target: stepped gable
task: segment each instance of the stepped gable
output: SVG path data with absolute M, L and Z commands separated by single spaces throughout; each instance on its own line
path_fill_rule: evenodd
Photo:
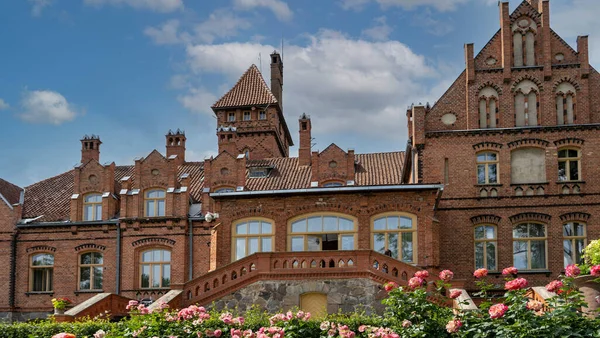
M 248 70 L 243 74 L 231 90 L 230 90 L 217 101 L 212 107 L 214 109 L 231 107 L 275 104 L 279 103 L 276 98 L 267 85 L 259 70 L 255 64 L 252 64 Z

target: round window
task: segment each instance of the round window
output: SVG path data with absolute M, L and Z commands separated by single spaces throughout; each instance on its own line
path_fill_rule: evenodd
M 457 118 L 455 114 L 451 113 L 446 113 L 448 114 L 444 114 L 441 119 L 442 123 L 446 125 L 452 125 L 456 122 Z
M 228 168 L 222 168 L 220 171 L 221 175 L 225 176 L 229 174 L 229 172 Z
M 159 175 L 160 173 L 161 172 L 157 169 L 152 169 L 151 172 L 152 175 L 155 176 Z
M 92 174 L 92 175 L 89 176 L 88 179 L 91 184 L 95 184 L 99 181 L 98 180 L 97 176 Z
M 336 161 L 333 161 L 329 162 L 329 167 L 331 168 L 335 168 L 337 167 L 337 163 Z

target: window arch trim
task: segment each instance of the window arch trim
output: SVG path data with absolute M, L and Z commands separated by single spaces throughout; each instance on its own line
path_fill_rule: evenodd
M 83 196 L 82 201 L 82 221 L 95 221 L 102 220 L 103 206 L 103 201 L 102 192 L 88 192 Z M 99 199 L 95 201 L 89 201 L 87 200 L 92 197 L 96 197 Z M 91 215 L 88 214 L 91 210 Z M 89 209 L 88 211 L 88 207 L 92 207 Z
M 303 251 L 309 251 L 309 246 L 308 239 L 310 235 L 338 234 L 338 250 L 342 250 L 342 236 L 352 236 L 353 250 L 357 250 L 358 238 L 358 218 L 348 214 L 324 211 L 325 212 L 316 212 L 299 215 L 287 220 L 287 250 L 292 252 L 294 238 L 303 237 Z M 308 220 L 313 217 L 321 217 L 321 231 L 309 231 L 308 226 Z M 325 224 L 324 217 L 337 217 L 337 222 L 338 230 L 324 230 Z M 306 219 L 306 231 L 302 232 L 293 232 L 293 224 L 303 219 Z M 339 230 L 339 219 L 345 219 L 353 222 L 353 230 Z M 322 248 L 322 244 L 320 244 L 320 248 Z

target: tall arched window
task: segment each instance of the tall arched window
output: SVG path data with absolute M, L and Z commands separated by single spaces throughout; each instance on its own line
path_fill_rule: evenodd
M 513 49 L 514 65 L 515 67 L 530 66 L 536 66 L 535 53 L 535 39 L 537 31 L 537 24 L 530 17 L 522 17 L 514 23 L 512 27 L 513 37 Z
M 497 264 L 497 240 L 496 227 L 492 225 L 479 225 L 475 227 L 474 235 L 475 245 L 475 269 L 485 268 L 491 271 L 495 271 L 498 269 Z
M 560 149 L 558 152 L 558 177 L 559 181 L 577 181 L 581 180 L 581 167 L 580 163 L 581 157 L 581 153 L 579 149 L 573 148 L 567 148 L 565 149 Z
M 532 126 L 537 126 L 539 122 L 539 101 L 538 96 L 539 90 L 537 85 L 532 80 L 523 80 L 515 88 L 515 127 Z
M 164 190 L 158 189 L 154 189 L 146 192 L 145 195 L 145 217 L 158 217 L 165 216 L 165 200 L 166 194 Z
M 103 287 L 103 255 L 98 252 L 88 252 L 80 255 L 79 274 L 79 290 L 101 290 Z
M 33 292 L 48 292 L 53 291 L 53 277 L 54 255 L 47 253 L 39 253 L 31 256 L 30 267 L 30 290 Z
M 326 214 L 324 215 L 313 215 L 306 217 L 297 218 L 291 221 L 289 230 L 288 243 L 288 249 L 292 251 L 317 251 L 340 250 L 352 250 L 356 249 L 356 223 L 354 219 L 348 216 L 335 214 Z
M 547 241 L 546 226 L 538 223 L 522 223 L 515 226 L 513 230 L 513 265 L 520 270 L 526 270 L 547 269 L 547 254 L 546 250 L 547 246 Z
M 393 257 L 404 262 L 411 263 L 416 263 L 417 229 L 417 223 L 415 215 L 394 213 L 375 217 L 372 224 L 373 241 L 372 244 L 373 250 L 385 254 L 388 249 L 388 254 Z
M 571 222 L 563 224 L 563 246 L 564 266 L 572 264 L 578 264 L 582 263 L 583 250 L 586 245 L 586 224 L 579 222 Z
M 233 261 L 237 260 L 257 252 L 268 252 L 273 251 L 274 231 L 273 221 L 268 220 L 256 219 L 244 220 L 234 223 L 233 228 L 233 233 L 232 237 L 233 241 Z
M 170 286 L 171 276 L 171 253 L 169 250 L 159 249 L 151 249 L 141 253 L 140 266 L 140 288 L 165 288 Z
M 479 120 L 480 128 L 493 128 L 497 127 L 499 114 L 498 111 L 498 98 L 499 96 L 497 91 L 493 88 L 488 86 L 480 90 L 479 95 Z
M 557 86 L 556 93 L 556 100 L 557 122 L 558 125 L 573 124 L 575 120 L 576 116 L 575 110 L 576 106 L 576 96 L 575 98 L 576 91 L 575 87 L 571 83 L 563 82 Z
M 84 196 L 83 207 L 83 221 L 93 221 L 102 219 L 102 194 L 93 193 L 92 194 L 88 194 Z

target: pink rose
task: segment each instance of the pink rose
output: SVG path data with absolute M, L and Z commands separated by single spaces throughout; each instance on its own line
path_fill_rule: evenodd
M 407 328 L 411 326 L 412 324 L 412 322 L 408 320 L 404 320 L 402 323 L 402 326 L 405 328 Z
M 385 284 L 384 283 L 384 287 L 385 291 L 389 292 L 393 290 L 394 289 L 398 288 L 398 284 L 394 282 L 389 282 Z
M 417 278 L 425 279 L 429 277 L 429 272 L 426 270 L 422 270 L 417 272 L 414 274 L 414 277 L 419 277 Z
M 539 301 L 535 300 L 529 300 L 526 306 L 527 309 L 535 311 L 540 311 L 543 307 L 543 303 Z
M 454 333 L 458 332 L 458 331 L 462 325 L 462 323 L 459 319 L 456 319 L 449 321 L 447 325 L 446 324 L 446 329 L 448 333 Z
M 450 270 L 444 270 L 439 273 L 439 278 L 445 282 L 448 282 L 452 280 L 454 275 L 454 273 Z
M 552 281 L 548 284 L 546 286 L 547 291 L 557 293 L 563 286 L 563 285 L 562 281 L 557 280 L 553 280 L 555 281 Z
M 77 337 L 73 334 L 69 333 L 60 333 L 53 336 L 51 337 L 54 338 L 75 338 Z
M 127 306 L 126 307 L 127 310 L 130 310 L 138 306 L 138 301 L 134 300 L 130 300 Z
M 516 278 L 505 283 L 505 289 L 508 290 L 519 290 L 527 287 L 528 283 L 526 279 L 522 278 Z
M 592 266 L 590 270 L 590 274 L 594 276 L 600 276 L 600 265 L 594 265 L 596 266 Z
M 458 298 L 462 293 L 462 291 L 461 290 L 457 290 L 455 289 L 451 291 L 449 295 L 449 298 L 454 299 Z
M 213 332 L 215 333 L 213 333 L 215 337 L 220 337 L 222 335 L 222 331 L 219 329 L 218 329 Z
M 578 276 L 581 272 L 579 268 L 574 264 L 570 264 L 565 268 L 566 276 L 569 277 L 574 277 Z
M 422 286 L 424 282 L 425 281 L 421 278 L 417 277 L 414 277 L 409 280 L 408 285 L 410 288 L 415 289 Z
M 501 304 L 496 304 L 490 307 L 489 312 L 488 310 L 491 319 L 501 318 L 505 313 L 508 309 L 508 308 L 509 307 L 504 304 L 500 303 Z
M 488 272 L 488 270 L 484 268 L 480 268 L 482 269 L 478 269 L 473 273 L 474 277 L 478 278 L 479 279 L 484 277 L 487 276 Z
M 503 268 L 502 275 L 508 276 L 509 275 L 516 275 L 518 273 L 518 269 L 515 267 L 508 267 L 504 269 Z

